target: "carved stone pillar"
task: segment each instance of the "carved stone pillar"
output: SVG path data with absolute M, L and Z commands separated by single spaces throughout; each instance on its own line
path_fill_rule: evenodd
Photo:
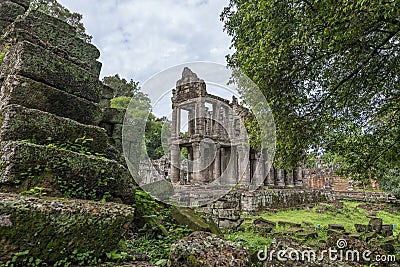
M 221 149 L 219 144 L 217 144 L 216 147 L 216 155 L 214 161 L 214 168 L 213 172 L 214 180 L 220 178 L 221 174 L 221 153 L 220 149 Z
M 172 144 L 171 147 L 171 172 L 170 176 L 171 182 L 176 184 L 177 183 L 180 181 L 180 164 L 181 166 L 180 157 L 180 150 L 179 145 L 176 144 Z
M 297 166 L 294 171 L 294 182 L 296 187 L 302 187 L 304 186 L 303 181 L 303 171 L 301 166 Z
M 279 187 L 283 188 L 285 186 L 284 177 L 284 170 L 282 169 L 276 169 L 275 172 L 275 184 L 278 188 Z
M 196 142 L 192 144 L 193 154 L 193 175 L 192 173 L 193 179 L 193 183 L 198 184 L 202 184 L 204 183 L 202 175 L 202 161 L 201 157 L 200 144 L 197 142 Z
M 269 172 L 268 176 L 266 178 L 265 185 L 269 187 L 270 188 L 274 187 L 275 183 L 274 185 L 275 175 L 275 170 L 273 166 L 271 166 Z
M 285 172 L 285 186 L 291 188 L 295 187 L 294 186 L 293 170 L 290 170 Z

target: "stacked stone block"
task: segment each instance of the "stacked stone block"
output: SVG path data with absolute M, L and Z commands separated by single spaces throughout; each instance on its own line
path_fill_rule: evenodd
M 103 116 L 103 100 L 108 98 L 107 91 L 99 80 L 101 65 L 97 60 L 100 54 L 96 47 L 78 38 L 75 29 L 66 23 L 37 11 L 25 12 L 29 2 L 20 0 L 16 1 L 0 1 L 1 20 L 8 20 L 0 25 L 1 32 L 0 49 L 5 56 L 0 63 L 0 134 L 1 148 L 0 171 L 0 191 L 20 193 L 35 187 L 46 187 L 50 195 L 59 196 L 63 195 L 65 190 L 81 188 L 82 194 L 75 197 L 98 199 L 106 197 L 110 200 L 132 203 L 134 199 L 133 181 L 128 171 L 121 163 L 121 152 L 112 145 L 106 130 L 98 126 Z

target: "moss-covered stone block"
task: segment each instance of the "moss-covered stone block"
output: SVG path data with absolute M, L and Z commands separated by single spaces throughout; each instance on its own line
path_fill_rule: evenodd
M 25 40 L 37 44 L 44 44 L 54 52 L 71 61 L 80 66 L 94 75 L 98 76 L 101 69 L 101 63 L 96 60 L 100 54 L 97 48 L 92 44 L 88 43 L 77 37 L 75 31 L 71 32 L 70 28 L 61 26 L 60 24 L 66 24 L 65 22 L 57 20 L 57 21 L 52 20 L 53 23 L 47 22 L 49 16 L 40 12 L 32 12 L 24 16 L 18 18 L 5 30 L 3 38 L 10 40 L 14 43 L 20 42 Z
M 9 0 L 10 1 L 15 3 L 23 7 L 24 7 L 25 11 L 26 10 L 29 8 L 30 2 L 29 0 Z M 5 1 L 3 0 L 1 0 L 3 1 Z M 6 2 L 7 0 L 5 0 Z
M 48 264 L 52 264 L 69 256 L 75 250 L 82 253 L 92 251 L 92 256 L 104 258 L 106 253 L 118 248 L 118 242 L 125 234 L 129 225 L 133 221 L 134 209 L 128 205 L 95 202 L 91 201 L 28 197 L 24 196 L 0 193 L 0 264 L 10 260 L 15 253 L 30 250 L 27 256 L 39 259 Z
M 1 18 L 0 19 L 0 33 L 10 24 L 12 23 L 8 21 Z
M 21 15 L 25 13 L 25 8 L 20 5 L 15 3 L 11 1 L 0 1 L 0 12 L 2 20 L 8 21 L 11 22 L 15 20 L 17 16 Z
M 124 120 L 126 110 L 124 109 L 112 108 L 108 108 L 104 110 L 102 119 L 101 120 L 102 122 L 114 124 L 122 124 Z
M 34 143 L 39 144 L 60 143 L 68 142 L 74 144 L 77 138 L 82 138 L 91 140 L 84 143 L 84 147 L 89 152 L 106 154 L 110 146 L 108 142 L 109 138 L 105 129 L 97 126 L 81 124 L 73 120 L 35 109 L 29 109 L 22 106 L 13 104 L 3 107 L 0 113 L 2 116 L 2 121 L 0 124 L 0 139 L 3 141 L 8 141 L 29 140 Z
M 17 104 L 29 108 L 41 110 L 47 112 L 63 117 L 72 119 L 83 124 L 96 125 L 100 122 L 101 110 L 99 106 L 95 103 L 57 89 L 40 82 L 35 81 L 31 79 L 16 75 L 11 75 L 6 78 L 2 84 L 0 98 L 0 108 L 12 104 Z
M 68 197 L 99 200 L 102 199 L 130 204 L 134 203 L 135 195 L 133 180 L 127 169 L 116 161 L 83 154 L 57 148 L 22 142 L 16 142 L 10 141 L 1 143 L 0 180 L 0 185 L 2 191 L 19 193 L 37 187 L 43 187 L 52 196 L 60 196 L 60 193 Z
M 201 217 L 195 213 L 192 209 L 185 207 L 173 207 L 171 211 L 171 214 L 174 219 L 181 225 L 186 226 L 195 231 L 198 231 L 211 232 L 214 234 L 221 234 L 218 228 L 213 225 L 211 225 L 208 223 Z
M 12 46 L 6 55 L 0 67 L 0 77 L 4 78 L 10 75 L 21 75 L 46 84 L 69 93 L 86 99 L 95 102 L 99 102 L 100 98 L 101 90 L 102 85 L 98 78 L 86 70 L 40 46 L 24 41 Z

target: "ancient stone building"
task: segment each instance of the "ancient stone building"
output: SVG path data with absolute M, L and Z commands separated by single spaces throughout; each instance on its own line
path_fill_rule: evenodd
M 158 172 L 174 184 L 189 185 L 205 185 L 209 184 L 222 185 L 234 185 L 238 184 L 244 186 L 250 185 L 255 181 L 265 180 L 264 184 L 270 188 L 300 187 L 304 184 L 302 179 L 303 175 L 302 169 L 298 168 L 290 172 L 274 168 L 268 169 L 263 153 L 249 149 L 248 136 L 244 125 L 245 119 L 252 115 L 249 110 L 240 104 L 236 97 L 232 96 L 232 102 L 207 92 L 206 83 L 188 68 L 184 68 L 181 79 L 177 81 L 172 97 L 172 130 L 170 142 L 171 150 L 169 165 L 163 164 L 163 171 Z M 144 164 L 142 168 L 147 170 L 148 175 L 147 182 L 152 183 L 155 174 L 150 174 Z M 182 125 L 187 124 L 184 133 Z
M 232 102 L 208 93 L 205 82 L 189 69 L 185 67 L 181 78 L 177 83 L 176 88 L 173 92 L 172 103 L 173 112 L 172 117 L 171 152 L 171 173 L 170 178 L 173 183 L 181 182 L 192 184 L 206 184 L 216 181 L 225 184 L 235 184 L 239 181 L 249 176 L 250 168 L 241 164 L 248 155 L 245 145 L 246 138 L 241 127 L 248 110 L 240 106 L 234 97 Z M 181 162 L 182 148 L 187 150 L 187 166 L 182 166 Z M 187 132 L 181 132 L 181 123 L 187 120 Z

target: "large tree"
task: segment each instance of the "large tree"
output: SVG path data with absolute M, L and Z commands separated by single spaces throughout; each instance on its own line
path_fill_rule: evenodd
M 343 170 L 358 177 L 381 176 L 389 168 L 398 168 L 400 164 L 400 115 L 400 84 L 399 80 L 400 66 L 400 1 L 396 0 L 231 0 L 221 15 L 226 31 L 232 38 L 232 42 L 235 52 L 227 57 L 228 63 L 232 68 L 239 68 L 252 79 L 261 88 L 273 110 L 277 131 L 277 165 L 292 166 L 303 160 L 310 149 L 334 153 L 340 156 Z

